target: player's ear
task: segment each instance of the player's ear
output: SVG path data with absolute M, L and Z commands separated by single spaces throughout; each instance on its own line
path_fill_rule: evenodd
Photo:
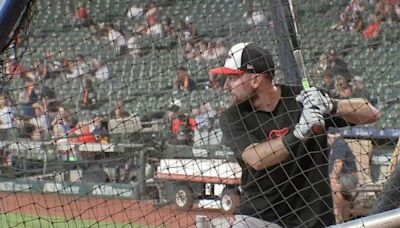
M 261 74 L 255 74 L 251 76 L 251 85 L 254 89 L 258 87 L 261 84 L 262 76 Z

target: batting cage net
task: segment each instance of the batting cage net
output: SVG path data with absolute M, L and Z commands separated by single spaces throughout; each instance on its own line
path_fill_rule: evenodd
M 134 0 L 31 0 L 16 26 L 11 41 L 1 54 L 0 141 L 0 227 L 298 227 L 324 227 L 395 209 L 398 205 L 397 163 L 399 154 L 399 93 L 398 74 L 400 5 L 398 1 L 334 0 L 160 0 L 156 1 Z

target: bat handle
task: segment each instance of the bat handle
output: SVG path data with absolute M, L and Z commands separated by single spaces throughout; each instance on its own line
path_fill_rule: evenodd
M 323 134 L 324 132 L 324 127 L 321 125 L 316 125 L 311 128 L 313 134 L 318 135 Z
M 320 124 L 312 126 L 311 130 L 314 135 L 318 135 L 323 134 L 325 130 L 323 125 L 318 125 Z M 319 111 L 319 108 L 315 106 L 311 107 L 313 109 L 318 109 Z

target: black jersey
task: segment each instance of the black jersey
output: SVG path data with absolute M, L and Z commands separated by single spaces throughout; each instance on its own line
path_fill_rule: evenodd
M 249 100 L 232 106 L 220 116 L 220 122 L 224 137 L 224 143 L 234 151 L 236 158 L 242 169 L 241 188 L 242 186 L 241 203 L 238 213 L 259 218 L 269 222 L 274 222 L 286 227 L 324 227 L 335 223 L 333 214 L 331 192 L 328 171 L 328 164 L 329 150 L 327 144 L 327 135 L 323 134 L 298 142 L 289 148 L 290 158 L 281 164 L 262 170 L 255 170 L 243 162 L 241 155 L 245 148 L 254 143 L 264 142 L 273 137 L 292 130 L 300 118 L 302 107 L 294 98 L 301 91 L 301 87 L 287 86 L 281 85 L 282 97 L 275 110 L 271 112 L 256 111 Z M 331 126 L 338 127 L 346 125 L 346 121 L 341 118 L 326 116 L 326 129 Z

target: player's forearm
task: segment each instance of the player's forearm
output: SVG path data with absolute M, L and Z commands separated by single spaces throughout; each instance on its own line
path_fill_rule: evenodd
M 349 122 L 355 124 L 364 124 L 376 122 L 380 117 L 380 112 L 370 103 L 366 99 L 358 98 L 354 98 L 350 99 L 338 100 L 338 109 L 336 115 L 340 116 L 345 119 Z
M 278 164 L 282 162 L 287 159 L 289 153 L 282 141 L 282 138 L 278 138 L 257 144 L 253 144 L 246 148 L 242 154 L 242 158 L 244 162 L 253 168 L 257 170 L 261 170 Z
M 334 165 L 332 169 L 331 178 L 331 179 L 335 181 L 336 179 L 337 181 L 339 177 L 342 169 L 344 165 L 344 164 L 343 160 L 340 160 L 338 159 L 334 161 Z

